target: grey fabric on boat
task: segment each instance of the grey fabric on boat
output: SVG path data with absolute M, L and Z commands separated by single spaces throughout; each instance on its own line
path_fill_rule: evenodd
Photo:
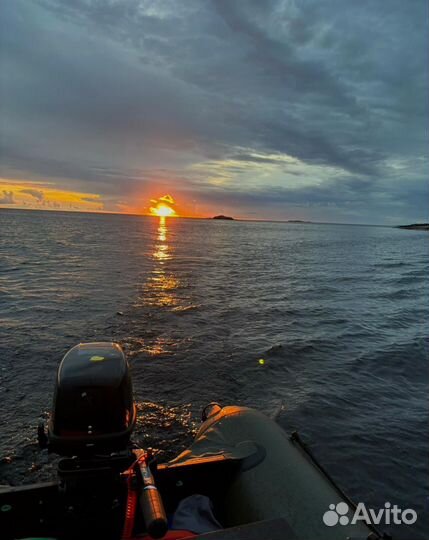
M 171 528 L 178 530 L 183 529 L 199 534 L 222 529 L 222 527 L 213 514 L 213 508 L 210 499 L 206 496 L 199 494 L 194 494 L 182 500 L 179 504 L 173 517 Z

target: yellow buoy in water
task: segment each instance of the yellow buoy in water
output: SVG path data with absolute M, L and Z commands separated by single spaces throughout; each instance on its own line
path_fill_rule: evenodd
M 259 364 L 261 365 L 265 365 L 265 360 L 262 358 L 261 357 L 258 361 Z

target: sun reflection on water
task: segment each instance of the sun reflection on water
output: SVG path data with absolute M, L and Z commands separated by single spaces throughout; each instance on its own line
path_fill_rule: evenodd
M 167 243 L 167 231 L 168 233 L 167 225 L 165 217 L 160 217 L 158 229 L 157 234 L 155 249 L 152 255 L 153 259 L 161 261 L 167 260 L 171 258 L 171 254 L 169 252 L 169 246 Z
M 185 339 L 171 333 L 170 317 L 174 317 L 199 307 L 193 304 L 190 292 L 190 286 L 186 279 L 179 278 L 175 266 L 175 237 L 178 231 L 176 228 L 177 224 L 160 215 L 158 226 L 154 232 L 153 238 L 154 242 L 151 250 L 148 254 L 153 264 L 152 268 L 143 285 L 141 294 L 136 305 L 147 313 L 147 319 L 150 323 L 144 334 L 136 338 L 131 336 L 127 338 L 134 355 L 142 353 L 152 357 L 157 357 L 167 355 L 173 355 L 179 346 L 183 346 Z M 177 326 L 178 320 L 175 320 L 175 326 Z
M 158 230 L 158 240 L 161 242 L 166 242 L 167 240 L 167 231 L 166 218 L 164 217 L 160 217 L 160 220 Z
M 178 303 L 178 299 L 175 292 L 180 285 L 179 281 L 171 271 L 167 272 L 165 265 L 166 262 L 172 260 L 172 251 L 171 247 L 168 243 L 168 231 L 166 217 L 160 217 L 155 246 L 152 257 L 156 264 L 152 271 L 147 283 L 146 299 L 145 304 L 152 306 L 156 306 L 160 307 L 165 306 L 175 307 Z

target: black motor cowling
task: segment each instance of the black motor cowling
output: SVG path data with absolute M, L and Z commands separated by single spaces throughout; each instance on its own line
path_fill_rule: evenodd
M 136 410 L 133 400 L 131 379 L 128 363 L 119 344 L 104 342 L 80 344 L 71 349 L 64 357 L 58 369 L 52 415 L 48 428 L 48 442 L 50 450 L 66 456 L 76 455 L 103 454 L 126 449 L 136 420 Z

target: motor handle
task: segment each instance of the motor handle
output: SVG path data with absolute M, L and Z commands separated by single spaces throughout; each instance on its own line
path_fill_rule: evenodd
M 138 472 L 142 482 L 141 491 L 139 498 L 139 503 L 143 516 L 147 532 L 154 539 L 162 538 L 166 533 L 168 529 L 168 523 L 163 503 L 159 492 L 155 484 L 153 476 L 147 463 L 145 458 L 140 457 L 137 463 Z
M 148 486 L 143 489 L 139 499 L 140 507 L 142 511 L 146 527 L 147 532 L 152 538 L 157 539 L 161 538 L 166 534 L 168 527 L 166 515 L 160 494 L 155 486 Z

